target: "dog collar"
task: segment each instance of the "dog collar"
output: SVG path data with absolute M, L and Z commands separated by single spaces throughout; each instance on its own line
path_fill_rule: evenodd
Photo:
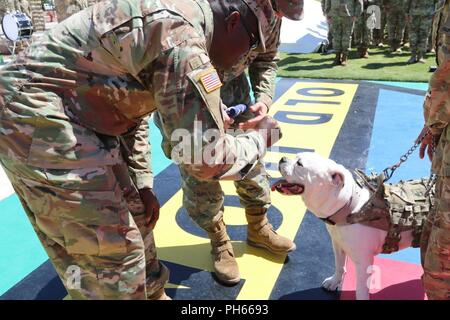
M 352 213 L 356 206 L 358 202 L 360 197 L 360 193 L 355 184 L 354 183 L 352 190 L 352 194 L 348 202 L 340 209 L 330 216 L 326 218 L 320 218 L 321 220 L 330 225 L 344 225 L 349 224 L 347 220 L 347 217 Z

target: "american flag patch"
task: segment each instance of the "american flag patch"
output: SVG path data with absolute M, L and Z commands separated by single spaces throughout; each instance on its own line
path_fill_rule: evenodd
M 200 77 L 200 80 L 206 92 L 209 93 L 221 87 L 222 85 L 221 81 L 216 71 L 217 70 L 212 70 Z

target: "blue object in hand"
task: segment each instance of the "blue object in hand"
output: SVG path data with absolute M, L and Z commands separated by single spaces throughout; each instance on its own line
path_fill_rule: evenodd
M 247 106 L 244 104 L 240 104 L 233 106 L 226 109 L 226 112 L 230 118 L 235 118 L 246 111 L 247 110 Z

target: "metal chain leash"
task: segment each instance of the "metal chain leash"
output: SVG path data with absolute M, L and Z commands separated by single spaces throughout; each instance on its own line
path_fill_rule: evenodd
M 427 136 L 431 135 L 431 131 L 429 130 L 417 140 L 414 144 L 405 154 L 401 156 L 399 162 L 398 162 L 392 166 L 385 168 L 383 171 L 385 178 L 383 182 L 387 182 L 393 175 L 396 170 L 405 162 L 406 162 L 411 154 L 416 150 L 418 146 L 420 146 L 423 141 Z M 428 184 L 425 195 L 427 196 L 432 189 L 437 179 L 437 175 L 431 172 Z M 432 139 L 431 148 L 433 155 L 435 152 L 435 146 L 434 139 Z

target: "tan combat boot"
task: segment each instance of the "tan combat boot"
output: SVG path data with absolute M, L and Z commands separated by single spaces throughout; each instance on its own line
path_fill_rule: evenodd
M 212 232 L 208 232 L 209 237 L 211 240 L 212 251 L 211 252 L 213 259 L 213 265 L 217 279 L 224 284 L 231 285 L 237 284 L 240 280 L 240 275 L 238 265 L 235 259 L 233 250 L 230 239 L 226 231 L 226 227 L 222 219 L 215 224 Z
M 417 57 L 415 53 L 412 53 L 410 58 L 407 62 L 407 64 L 413 64 L 417 62 L 418 62 Z
M 159 273 L 158 280 L 154 283 L 155 287 L 160 286 L 160 288 L 159 289 L 148 296 L 147 297 L 148 300 L 173 300 L 168 296 L 166 295 L 164 287 L 165 283 L 168 281 L 170 273 L 169 269 L 163 264 L 159 262 L 160 269 Z M 151 290 L 153 289 L 149 288 L 147 289 Z
M 246 209 L 246 216 L 248 223 L 247 243 L 252 246 L 263 248 L 275 254 L 285 254 L 295 250 L 296 246 L 294 242 L 287 238 L 277 234 L 273 229 L 273 226 L 268 221 L 266 214 L 266 209 L 262 208 Z
M 336 53 L 335 60 L 334 58 L 333 65 L 340 65 L 341 63 L 341 53 Z
M 360 58 L 368 59 L 369 57 L 368 48 L 361 48 L 360 54 Z
M 160 288 L 159 290 L 154 293 L 149 297 L 148 296 L 148 300 L 173 300 L 168 296 L 166 295 L 165 290 L 164 288 Z
M 424 64 L 426 63 L 426 60 L 424 58 L 424 54 L 420 52 L 419 54 L 418 52 L 417 58 L 417 62 Z
M 348 55 L 349 54 L 346 53 L 342 54 L 341 64 L 342 66 L 346 66 L 348 62 Z

